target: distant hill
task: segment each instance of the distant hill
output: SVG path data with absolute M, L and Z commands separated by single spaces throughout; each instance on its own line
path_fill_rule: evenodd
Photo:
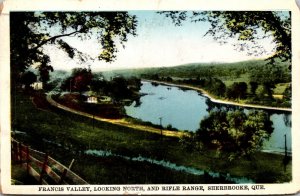
M 168 77 L 166 76 L 175 77 L 185 78 L 206 77 L 210 76 L 213 77 L 220 77 L 239 76 L 248 72 L 255 70 L 263 69 L 266 65 L 268 61 L 262 60 L 250 60 L 246 61 L 231 63 L 192 63 L 170 67 L 148 68 L 132 69 L 116 70 L 102 73 L 107 77 L 118 75 L 122 75 L 125 77 L 135 76 L 139 77 L 143 75 L 157 74 L 163 77 Z M 288 63 L 278 61 L 276 64 L 283 69 L 288 72 Z

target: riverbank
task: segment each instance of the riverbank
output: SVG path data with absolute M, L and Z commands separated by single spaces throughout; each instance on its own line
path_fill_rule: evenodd
M 226 100 L 224 100 L 218 99 L 214 97 L 205 90 L 201 88 L 183 84 L 176 84 L 169 82 L 154 80 L 143 79 L 143 81 L 152 82 L 165 85 L 178 87 L 181 88 L 185 88 L 198 91 L 199 93 L 200 91 L 202 95 L 210 99 L 212 102 L 222 104 L 237 106 L 251 108 L 264 109 L 268 110 L 272 110 L 283 111 L 292 112 L 292 109 L 290 108 L 284 108 L 267 106 L 251 104 L 243 104 Z

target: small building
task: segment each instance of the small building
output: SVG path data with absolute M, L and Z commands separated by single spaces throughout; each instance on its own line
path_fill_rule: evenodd
M 34 83 L 30 85 L 34 90 L 39 90 L 43 89 L 43 83 L 41 82 L 34 82 Z
M 87 102 L 90 103 L 98 103 L 98 98 L 95 96 L 88 96 L 87 98 Z

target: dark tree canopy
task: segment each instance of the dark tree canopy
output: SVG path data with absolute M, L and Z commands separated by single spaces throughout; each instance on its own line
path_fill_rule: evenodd
M 213 111 L 201 121 L 200 128 L 196 133 L 198 140 L 206 144 L 214 145 L 221 152 L 226 152 L 231 154 L 231 158 L 242 156 L 247 156 L 260 149 L 262 147 L 264 139 L 268 139 L 273 131 L 272 122 L 269 118 L 268 114 L 262 111 L 251 111 L 247 114 L 240 110 L 225 112 L 227 111 Z
M 137 21 L 135 16 L 131 16 L 126 12 L 10 12 L 11 59 L 12 73 L 15 77 L 19 73 L 24 71 L 30 66 L 34 64 L 38 66 L 38 70 L 42 73 L 44 79 L 47 80 L 47 72 L 52 70 L 49 56 L 44 53 L 43 46 L 49 44 L 54 45 L 66 52 L 70 58 L 76 58 L 83 62 L 89 57 L 76 49 L 63 40 L 63 38 L 68 36 L 77 37 L 81 39 L 89 39 L 94 35 L 98 41 L 101 52 L 98 56 L 98 60 L 103 60 L 107 62 L 111 62 L 116 58 L 117 48 L 117 44 L 124 45 L 127 40 L 128 34 L 136 36 L 136 25 Z
M 253 95 L 255 95 L 256 91 L 256 90 L 258 87 L 258 83 L 254 81 L 250 81 L 249 85 L 250 83 L 250 90 Z
M 20 79 L 21 83 L 25 85 L 26 89 L 27 88 L 33 83 L 36 82 L 37 78 L 37 77 L 34 73 L 30 71 L 28 71 L 24 72 L 22 75 L 21 73 L 21 77 Z
M 226 93 L 228 98 L 238 99 L 242 99 L 246 98 L 247 88 L 247 83 L 243 82 L 235 82 L 228 88 Z
M 265 52 L 262 46 L 258 45 L 257 41 L 271 36 L 274 43 L 275 43 L 274 54 L 268 58 L 272 64 L 278 57 L 283 61 L 287 61 L 291 62 L 291 12 L 259 11 L 212 11 L 196 12 L 174 11 L 169 11 L 165 12 L 159 12 L 172 19 L 173 23 L 178 26 L 182 25 L 183 21 L 188 20 L 192 22 L 210 22 L 211 26 L 205 35 L 211 35 L 213 38 L 221 43 L 226 43 L 229 38 L 236 38 L 242 42 L 237 47 L 241 50 L 246 50 L 249 54 L 258 55 Z M 248 44 L 244 41 L 249 41 L 253 44 Z
M 80 92 L 80 93 L 89 89 L 89 85 L 91 84 L 93 77 L 93 75 L 90 69 L 82 68 L 74 68 L 73 70 L 72 68 L 72 73 L 70 77 L 66 78 L 62 84 L 61 87 L 62 90 L 75 91 Z

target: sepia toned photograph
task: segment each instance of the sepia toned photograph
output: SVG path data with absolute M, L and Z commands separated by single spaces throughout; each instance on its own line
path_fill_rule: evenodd
M 264 10 L 244 10 L 162 9 L 94 10 L 90 11 L 80 10 L 69 11 L 51 10 L 45 8 L 36 10 L 9 10 L 9 104 L 10 116 L 8 136 L 9 152 L 5 158 L 9 162 L 10 187 L 32 187 L 37 194 L 172 194 L 217 194 L 235 191 L 254 194 L 250 191 L 267 191 L 269 184 L 287 185 L 295 183 L 295 167 L 293 142 L 294 136 L 292 118 L 292 72 L 294 65 L 292 59 L 292 11 L 284 9 Z

